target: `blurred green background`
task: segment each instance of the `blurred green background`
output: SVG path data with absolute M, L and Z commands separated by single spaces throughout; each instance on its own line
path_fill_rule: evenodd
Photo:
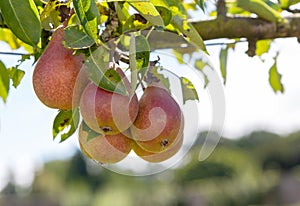
M 258 131 L 236 139 L 222 138 L 220 142 L 210 157 L 204 161 L 199 162 L 198 157 L 201 146 L 205 138 L 205 133 L 201 133 L 196 143 L 180 164 L 164 172 L 154 175 L 142 177 L 135 177 L 120 175 L 108 170 L 85 158 L 79 151 L 71 158 L 67 160 L 57 160 L 48 162 L 41 166 L 35 173 L 34 181 L 30 185 L 22 186 L 14 183 L 13 174 L 10 181 L 0 193 L 0 206 L 36 206 L 40 205 L 47 206 L 105 206 L 109 205 L 124 206 L 154 206 L 158 205 L 165 206 L 173 205 L 180 206 L 186 205 L 191 206 L 222 205 L 234 206 L 251 205 L 300 205 L 300 131 L 283 137 L 266 131 Z

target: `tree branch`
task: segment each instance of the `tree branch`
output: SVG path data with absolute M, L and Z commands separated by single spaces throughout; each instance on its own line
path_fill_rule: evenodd
M 250 41 L 254 42 L 260 40 L 267 39 L 271 39 L 292 37 L 296 37 L 300 40 L 300 15 L 293 15 L 293 16 L 286 18 L 286 22 L 278 24 L 274 23 L 261 19 L 257 18 L 243 17 L 228 17 L 228 16 L 205 21 L 191 22 L 196 29 L 204 40 L 210 40 L 224 38 L 232 39 L 241 38 L 245 38 L 248 42 Z M 186 49 L 188 51 L 192 50 L 191 45 L 187 46 L 188 43 L 181 37 L 177 35 L 173 35 L 167 32 L 153 32 L 148 39 L 151 46 L 151 50 L 159 49 L 172 48 Z
M 208 40 L 222 38 L 240 38 L 255 39 L 259 40 L 264 39 L 270 39 L 292 37 L 300 37 L 300 16 L 296 15 L 291 17 L 286 18 L 287 22 L 286 23 L 277 25 L 278 24 L 270 22 L 260 19 L 256 18 L 240 17 L 227 17 L 226 19 L 218 18 L 213 20 L 193 22 L 192 23 L 204 40 Z

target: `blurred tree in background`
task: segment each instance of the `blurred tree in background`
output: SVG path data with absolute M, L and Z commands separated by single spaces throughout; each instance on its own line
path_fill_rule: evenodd
M 130 177 L 114 173 L 83 157 L 79 152 L 69 160 L 63 161 L 52 161 L 45 164 L 42 169 L 36 172 L 34 182 L 29 187 L 21 188 L 11 181 L 0 194 L 0 205 L 21 206 L 33 205 L 60 206 L 80 206 L 89 205 L 93 206 L 110 205 L 130 206 L 175 205 L 181 206 L 186 205 L 198 206 L 213 205 L 235 206 L 248 205 L 296 205 L 300 203 L 300 150 L 297 145 L 300 140 L 300 132 L 294 133 L 284 137 L 269 132 L 259 131 L 235 140 L 223 138 L 213 154 L 204 162 L 198 162 L 198 153 L 206 133 L 201 133 L 197 142 L 180 164 L 172 169 L 156 175 L 143 177 Z

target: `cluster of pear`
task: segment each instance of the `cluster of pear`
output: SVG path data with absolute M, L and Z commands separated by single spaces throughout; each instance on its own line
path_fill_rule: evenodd
M 132 149 L 139 157 L 150 162 L 160 162 L 168 159 L 177 153 L 181 147 L 183 142 L 183 133 L 184 121 L 183 114 L 180 107 L 167 90 L 161 86 L 150 85 L 144 90 L 139 100 L 136 94 L 132 95 L 124 95 L 108 91 L 100 87 L 89 81 L 87 76 L 84 75 L 79 77 L 80 72 L 83 68 L 84 55 L 73 55 L 73 51 L 65 48 L 62 43 L 64 36 L 64 29 L 61 27 L 54 32 L 48 46 L 40 58 L 35 68 L 33 76 L 33 87 L 38 98 L 48 107 L 63 110 L 68 110 L 79 106 L 83 121 L 82 122 L 79 129 L 79 141 L 80 147 L 83 153 L 90 158 L 100 163 L 115 163 L 120 161 L 126 157 Z M 120 76 L 129 93 L 130 93 L 130 83 L 121 69 L 117 68 L 116 70 Z M 88 137 L 91 131 L 95 134 L 92 139 Z

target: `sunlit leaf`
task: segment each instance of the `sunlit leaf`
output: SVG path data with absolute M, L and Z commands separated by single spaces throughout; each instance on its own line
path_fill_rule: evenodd
M 134 30 L 139 30 L 148 28 L 150 25 L 147 21 L 145 22 L 139 18 L 136 18 L 139 16 L 135 15 L 133 15 L 129 17 L 124 24 L 122 28 L 123 33 Z
M 60 133 L 60 142 L 62 142 L 69 138 L 75 132 L 78 127 L 79 121 L 79 109 L 77 108 L 73 110 L 63 111 L 59 111 L 59 112 L 55 118 L 53 124 L 53 130 L 52 128 L 53 135 L 53 139 L 55 139 Z
M 92 52 L 90 49 L 90 56 L 85 62 L 84 66 L 89 74 L 90 79 L 97 85 L 105 90 L 125 95 L 129 94 L 128 93 L 122 80 L 120 76 L 116 71 L 112 69 L 108 69 L 109 57 L 109 52 L 103 45 L 96 50 Z
M 108 2 L 103 2 L 105 1 L 99 2 L 100 1 L 96 2 L 100 15 L 100 24 L 104 23 L 108 20 L 108 16 L 110 11 L 109 9 Z
M 200 35 L 190 22 L 187 22 L 187 20 L 179 15 L 178 14 L 176 15 L 173 14 L 172 24 L 177 30 L 183 34 L 187 41 L 188 41 L 198 48 L 207 53 L 205 45 L 201 36 Z
M 17 48 L 23 47 L 28 53 L 32 53 L 33 51 L 33 47 L 28 44 L 25 43 L 19 39 L 14 35 L 10 29 L 9 29 L 4 28 L 0 29 L 0 40 L 5 42 L 9 45 L 12 50 L 19 49 Z
M 173 50 L 172 49 L 173 53 L 175 56 L 179 64 L 183 64 L 184 63 L 183 58 L 183 54 L 174 49 Z
M 40 16 L 43 29 L 49 31 L 54 28 L 58 27 L 61 23 L 61 19 L 59 10 L 57 9 L 59 5 L 59 1 L 57 0 L 51 0 L 49 1 L 48 1 L 43 11 Z
M 64 45 L 69 48 L 76 49 L 82 49 L 87 48 L 91 46 L 95 43 L 93 39 L 82 29 L 78 26 L 72 25 L 74 26 L 68 26 L 65 30 L 65 34 L 64 39 L 65 43 Z
M 9 75 L 7 70 L 5 66 L 2 62 L 1 60 L 0 63 L 0 96 L 3 100 L 5 103 L 8 95 L 9 89 Z
M 95 2 L 95 0 L 73 0 L 74 7 L 77 15 L 84 29 L 89 36 L 92 37 L 95 42 L 99 41 L 98 40 L 98 22 L 100 18 L 100 16 L 98 8 Z
M 19 85 L 25 74 L 26 73 L 22 70 L 17 67 L 19 66 L 17 66 L 9 68 L 8 72 L 9 74 L 10 79 L 12 80 L 13 84 L 13 85 L 16 89 L 18 85 Z
M 271 67 L 269 71 L 269 82 L 272 88 L 275 93 L 278 92 L 284 93 L 282 92 L 284 92 L 284 88 L 282 82 L 281 84 L 281 79 L 282 75 L 278 72 L 277 68 L 277 64 L 276 59 L 274 63 Z
M 187 12 L 182 2 L 177 0 L 168 0 L 167 2 L 169 7 L 173 14 L 177 14 L 182 16 L 183 15 L 187 15 Z
M 198 94 L 194 86 L 190 80 L 184 77 L 181 77 L 180 80 L 181 80 L 181 84 L 183 97 L 183 103 L 185 104 L 187 100 L 199 100 Z
M 195 62 L 195 66 L 198 70 L 203 71 L 204 67 L 209 65 L 208 64 L 208 63 L 201 60 L 202 59 L 197 59 Z
M 223 78 L 223 83 L 226 84 L 227 70 L 227 65 L 228 51 L 228 47 L 224 48 L 222 48 L 220 52 L 219 59 L 220 57 L 220 66 L 221 74 Z
M 300 2 L 300 0 L 281 0 L 279 1 L 281 5 L 281 6 L 282 9 L 286 9 L 290 6 L 296 4 Z
M 119 21 L 124 22 L 130 17 L 129 8 L 129 4 L 125 2 L 115 2 L 115 7 L 119 20 Z
M 164 27 L 164 22 L 159 13 L 155 7 L 151 2 L 145 1 L 130 1 L 129 4 L 135 9 L 147 20 L 153 25 L 156 26 Z
M 185 8 L 186 11 L 190 10 L 195 11 L 197 10 L 197 4 L 195 2 L 191 2 L 189 3 L 185 3 L 183 4 Z
M 39 17 L 38 11 L 33 0 L 0 0 L 0 9 L 4 19 L 7 25 L 18 38 L 28 44 L 34 46 L 36 46 L 39 41 L 41 33 L 41 25 Z
M 289 0 L 280 0 L 280 4 L 282 8 L 288 8 L 289 6 Z
M 261 56 L 263 54 L 268 52 L 269 51 L 272 40 L 260 40 L 256 42 L 256 55 Z
M 4 41 L 4 42 L 8 43 L 8 44 L 12 50 L 20 48 L 21 45 L 19 43 L 17 38 L 11 31 L 11 30 L 3 28 L 4 29 L 0 29 L 0 40 Z

